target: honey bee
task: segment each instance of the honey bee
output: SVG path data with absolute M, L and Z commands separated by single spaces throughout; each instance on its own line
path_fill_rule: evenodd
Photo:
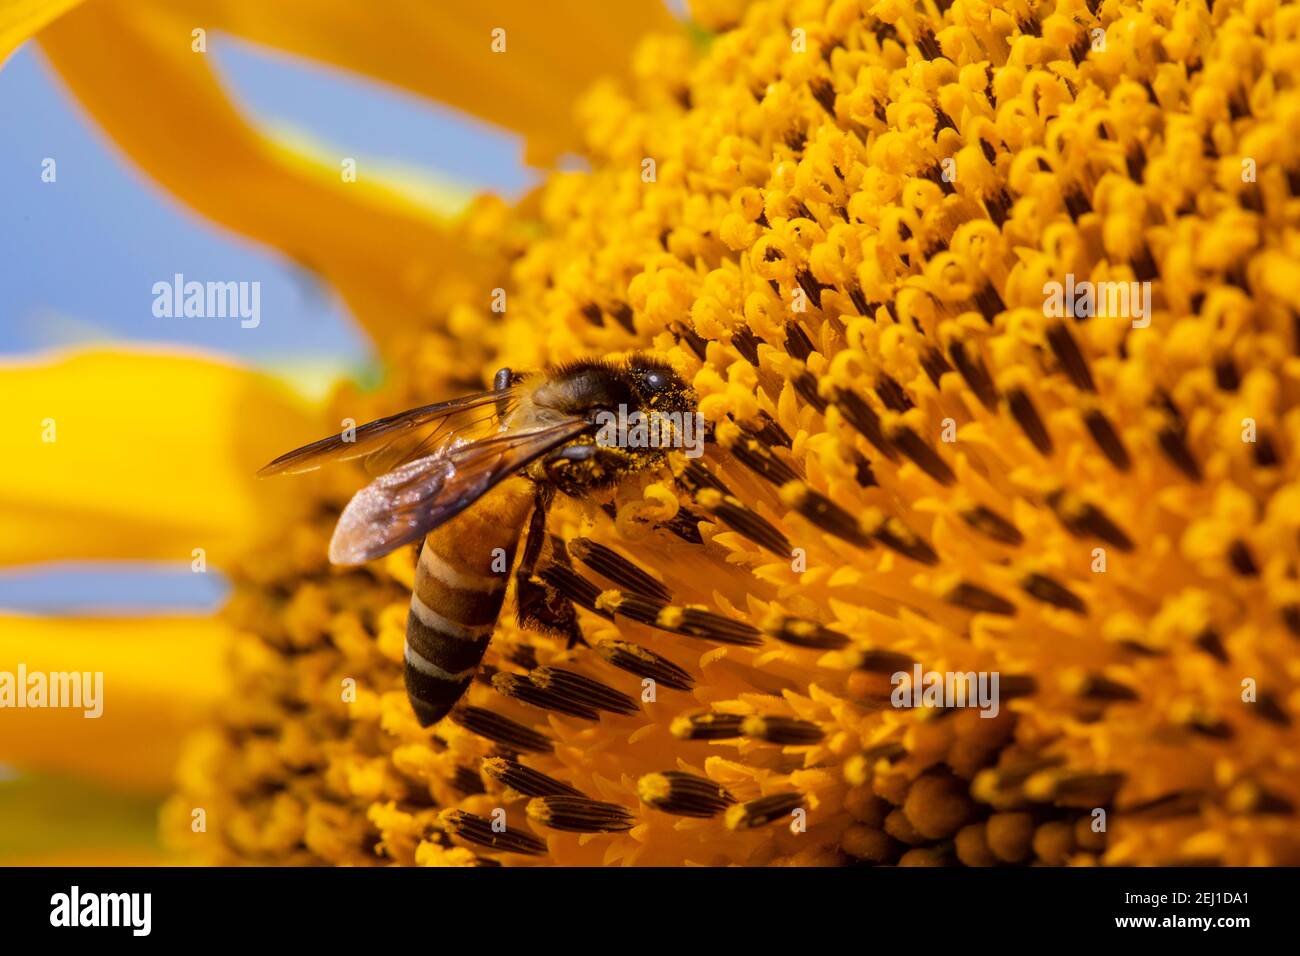
M 513 566 L 520 625 L 564 635 L 571 646 L 582 639 L 572 603 L 534 578 L 534 569 L 547 542 L 546 514 L 556 492 L 577 498 L 615 485 L 629 475 L 663 463 L 667 443 L 634 449 L 598 440 L 597 426 L 619 411 L 670 417 L 694 415 L 695 394 L 668 365 L 641 355 L 623 361 L 582 361 L 525 375 L 499 369 L 492 390 L 399 413 L 288 452 L 261 469 L 260 475 L 300 473 L 332 461 L 360 459 L 377 478 L 355 494 L 340 516 L 328 550 L 332 564 L 360 565 L 423 538 L 408 617 L 403 669 L 409 700 L 421 726 L 430 726 L 452 710 L 473 680 L 500 614 Z M 516 565 L 515 551 L 522 536 L 525 545 Z

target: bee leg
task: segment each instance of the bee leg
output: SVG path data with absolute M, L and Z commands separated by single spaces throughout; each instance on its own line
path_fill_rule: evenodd
M 624 462 L 627 456 L 620 448 L 603 446 L 598 444 L 575 444 L 562 446 L 549 454 L 548 460 L 557 460 L 574 462 L 598 461 L 603 460 L 611 464 Z
M 494 374 L 493 391 L 503 391 L 522 380 L 523 376 L 514 372 L 508 367 L 502 367 Z M 498 415 L 504 417 L 508 410 L 508 401 L 501 400 L 496 402 Z
M 507 367 L 502 367 L 494 374 L 493 390 L 500 391 L 519 384 L 526 378 L 526 373 L 514 371 Z
M 544 484 L 538 484 L 535 489 L 534 506 L 530 518 L 523 551 L 518 562 L 517 574 L 532 576 L 546 538 L 545 525 L 549 507 L 554 497 L 553 489 Z
M 522 627 L 538 630 L 566 638 L 568 649 L 579 643 L 589 647 L 581 632 L 574 605 L 554 588 L 544 582 L 534 572 L 547 538 L 545 525 L 548 508 L 555 494 L 552 487 L 539 483 L 535 505 L 516 572 L 516 598 L 518 623 Z M 553 562 L 568 564 L 568 557 L 562 542 L 553 536 L 550 540 Z
M 584 481 L 577 481 L 570 476 L 584 466 L 594 466 L 611 475 L 617 475 L 625 469 L 629 460 L 628 454 L 620 448 L 589 444 L 564 445 L 553 451 L 542 460 L 542 470 L 548 482 L 570 497 L 584 497 L 590 482 L 590 474 L 584 475 Z
M 546 485 L 561 492 L 570 497 L 582 497 L 585 491 L 581 484 L 572 477 L 574 462 L 584 460 L 582 456 L 569 454 L 573 449 L 566 447 L 561 447 L 546 455 L 538 464 Z M 573 446 L 579 448 L 588 446 Z

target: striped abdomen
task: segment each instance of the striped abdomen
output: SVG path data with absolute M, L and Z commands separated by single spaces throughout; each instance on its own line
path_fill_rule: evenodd
M 489 642 L 504 599 L 517 543 L 533 501 L 531 484 L 518 478 L 507 481 L 456 517 L 426 536 L 421 550 L 408 617 L 404 672 L 409 699 L 421 726 L 429 726 L 450 712 L 471 682 Z

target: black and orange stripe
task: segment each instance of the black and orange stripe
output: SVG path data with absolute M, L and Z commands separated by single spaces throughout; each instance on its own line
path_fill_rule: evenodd
M 426 536 L 422 546 L 411 601 L 405 649 L 405 682 L 409 698 L 420 725 L 427 727 L 444 717 L 457 703 L 473 679 L 494 630 L 504 600 L 519 537 L 533 505 L 533 487 L 524 479 L 511 479 L 484 497 L 472 507 Z

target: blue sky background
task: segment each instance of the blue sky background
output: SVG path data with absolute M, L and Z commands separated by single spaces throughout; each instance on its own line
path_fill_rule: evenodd
M 81 110 L 31 43 L 17 51 L 0 71 L 0 356 L 26 355 L 54 347 L 108 341 L 169 342 L 239 356 L 254 364 L 283 370 L 293 366 L 344 372 L 359 370 L 373 359 L 368 347 L 330 291 L 281 256 L 210 226 L 151 184 L 120 155 Z M 359 77 L 215 34 L 208 47 L 233 96 L 258 123 L 300 133 L 364 164 L 371 159 L 418 171 L 471 193 L 487 189 L 515 197 L 537 178 L 522 164 L 519 138 L 418 98 Z M 187 566 L 89 566 L 0 570 L 0 608 L 50 613 L 125 612 L 142 606 L 165 610 L 212 608 L 225 590 L 219 575 L 191 575 Z M 260 280 L 262 323 L 255 334 L 231 322 L 154 318 L 151 285 L 178 272 L 200 279 Z M 45 156 L 57 161 L 57 183 L 43 183 L 40 174 Z
M 5 227 L 0 233 L 4 296 L 0 296 L 0 353 L 24 353 L 54 345 L 106 339 L 177 342 L 236 354 L 271 365 L 292 356 L 332 360 L 365 354 L 365 344 L 329 292 L 309 274 L 271 252 L 207 224 L 149 182 L 123 158 L 79 108 L 32 44 L 27 44 L 0 71 L 0 203 Z M 522 165 L 519 138 L 455 112 L 362 78 L 220 35 L 209 50 L 234 97 L 259 124 L 303 132 L 343 155 L 383 160 L 450 181 L 469 193 L 486 189 L 517 196 L 536 176 Z M 260 279 L 264 324 L 251 336 L 226 323 L 154 318 L 151 285 L 177 272 L 203 279 Z M 41 163 L 46 156 L 57 161 L 57 183 L 41 182 Z

